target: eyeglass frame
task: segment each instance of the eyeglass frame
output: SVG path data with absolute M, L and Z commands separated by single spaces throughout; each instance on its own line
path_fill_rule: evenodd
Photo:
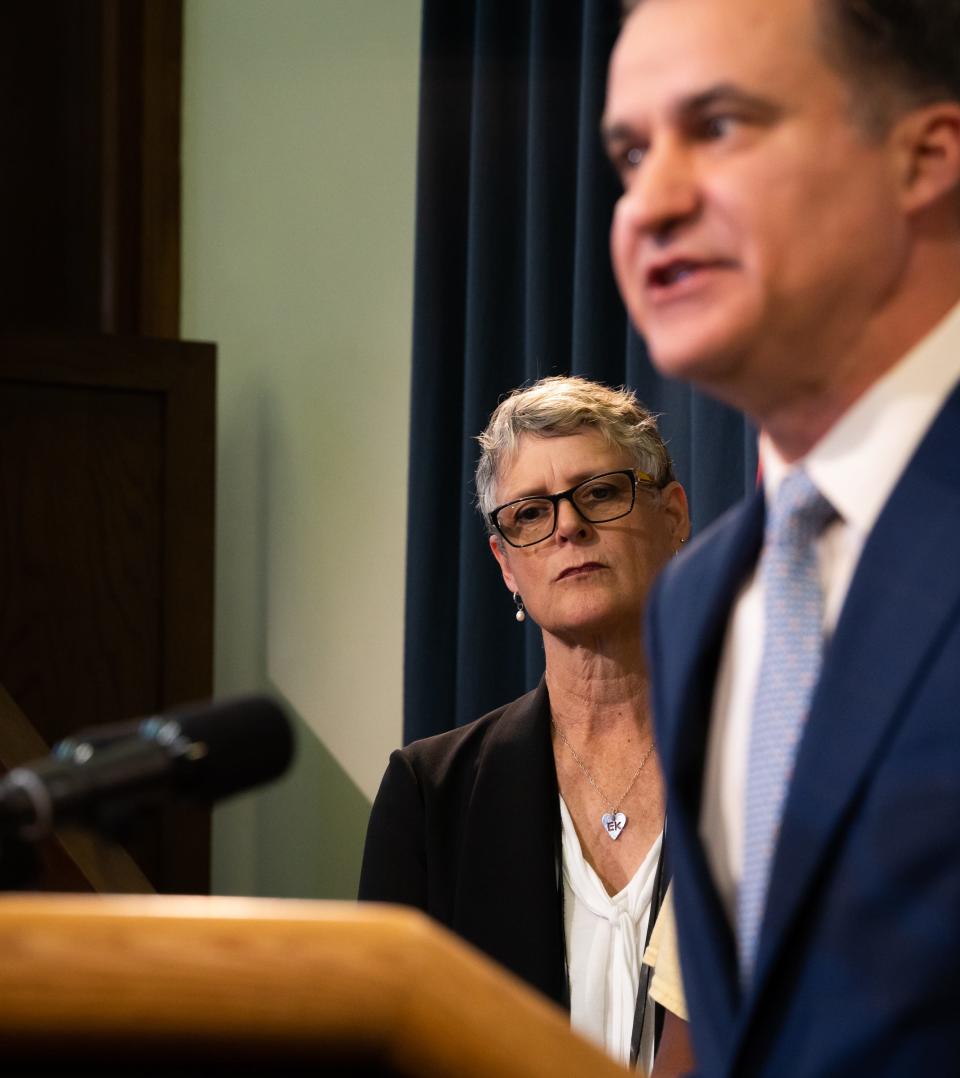
M 658 483 L 654 477 L 639 469 L 629 469 L 614 470 L 588 477 L 564 491 L 553 494 L 529 495 L 514 499 L 495 508 L 488 515 L 488 522 L 508 545 L 516 549 L 524 549 L 541 543 L 552 537 L 558 526 L 560 501 L 567 500 L 581 519 L 591 524 L 608 523 L 630 515 L 636 503 L 637 485 L 642 482 L 651 484 L 656 489 L 662 489 L 663 484 Z M 603 520 L 592 520 L 584 514 L 573 499 L 574 493 L 587 484 L 612 475 L 627 475 L 631 481 L 631 502 L 629 508 L 623 512 Z M 531 500 L 551 501 L 553 508 L 553 525 L 547 535 L 528 543 L 516 543 L 509 539 L 501 528 L 498 519 L 500 512 L 512 505 Z

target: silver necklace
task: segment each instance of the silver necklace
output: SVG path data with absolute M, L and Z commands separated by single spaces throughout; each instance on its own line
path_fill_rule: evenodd
M 630 793 L 654 747 L 652 740 L 643 756 L 625 791 L 615 803 L 601 789 L 579 754 L 569 741 L 561 728 L 551 718 L 551 725 L 573 756 L 580 769 L 603 802 L 611 806 L 609 810 L 601 816 L 601 826 L 612 841 L 618 838 L 627 825 L 628 818 L 619 808 Z

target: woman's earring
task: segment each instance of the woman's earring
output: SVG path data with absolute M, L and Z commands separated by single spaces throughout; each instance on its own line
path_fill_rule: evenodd
M 516 607 L 516 611 L 515 618 L 518 623 L 522 623 L 526 620 L 526 616 L 524 604 L 522 598 L 518 592 L 514 592 L 513 597 Z

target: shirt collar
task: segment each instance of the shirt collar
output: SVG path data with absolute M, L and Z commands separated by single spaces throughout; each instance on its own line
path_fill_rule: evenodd
M 956 305 L 916 346 L 878 380 L 848 409 L 827 433 L 795 464 L 786 463 L 766 436 L 761 435 L 760 450 L 766 496 L 769 501 L 791 468 L 803 466 L 812 480 L 837 511 L 839 516 L 865 536 L 872 528 L 882 508 L 954 385 L 960 380 L 960 304 Z

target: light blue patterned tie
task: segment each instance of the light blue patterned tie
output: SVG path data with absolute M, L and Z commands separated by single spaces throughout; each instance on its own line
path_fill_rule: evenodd
M 764 595 L 765 630 L 762 659 L 755 698 L 748 756 L 743 872 L 737 900 L 737 941 L 741 981 L 749 984 L 754 964 L 786 793 L 793 771 L 797 749 L 820 668 L 823 646 L 823 602 L 813 541 L 836 513 L 803 470 L 797 470 L 785 477 L 768 512 L 760 571 Z

